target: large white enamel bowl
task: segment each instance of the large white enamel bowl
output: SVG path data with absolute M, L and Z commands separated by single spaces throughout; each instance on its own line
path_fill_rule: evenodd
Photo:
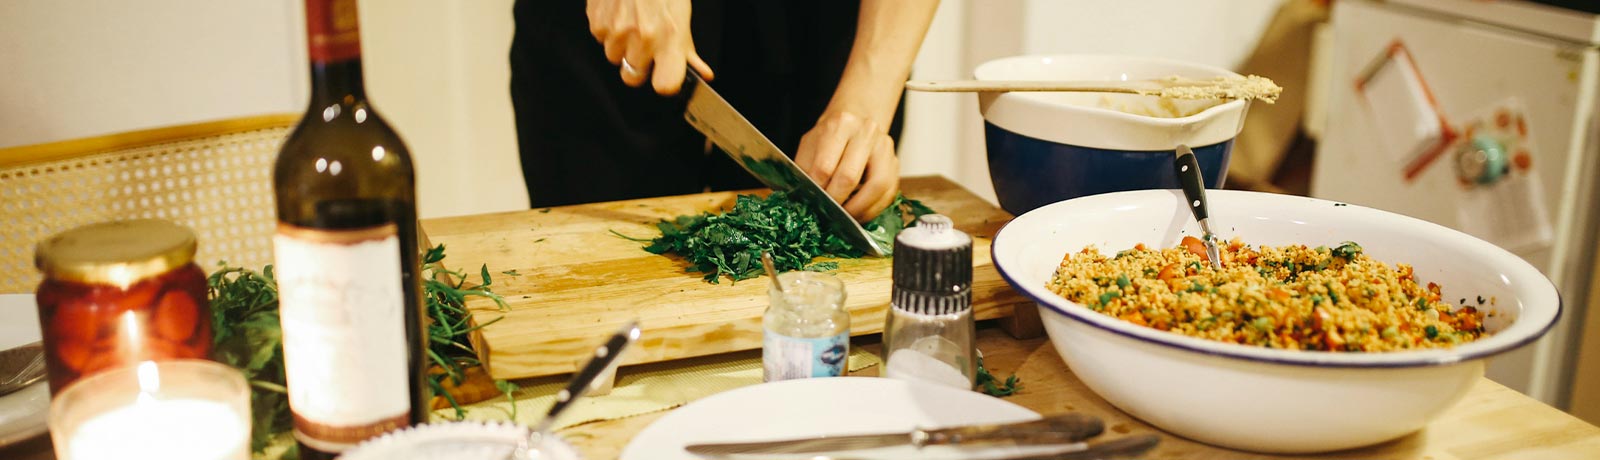
M 1178 190 L 1144 190 L 1088 196 L 1044 206 L 1016 218 L 997 234 L 992 247 L 995 266 L 1010 284 L 1036 301 L 1053 345 L 1076 375 L 1100 396 L 1132 415 L 1178 435 L 1220 446 L 1271 453 L 1311 453 L 1351 448 L 1382 442 L 1414 432 L 1458 401 L 1483 374 L 1485 358 L 1527 345 L 1546 332 L 1559 317 L 1561 305 L 1553 284 L 1535 268 L 1509 252 L 1458 231 L 1405 216 L 1357 206 L 1295 196 L 1220 190 L 1208 191 L 1211 224 L 1223 239 L 1238 236 L 1252 245 L 1329 245 L 1354 240 L 1380 261 L 1412 263 L 1418 280 L 1442 284 L 1444 298 L 1452 302 L 1464 297 L 1475 306 L 1478 295 L 1493 302 L 1480 307 L 1494 313 L 1484 323 L 1493 336 L 1450 349 L 1383 353 L 1349 353 L 1288 351 L 1209 341 L 1139 326 L 1106 316 L 1050 292 L 1045 286 L 1064 256 L 1092 244 L 1110 253 L 1142 243 L 1152 247 L 1173 247 L 1186 235 L 1200 234 Z

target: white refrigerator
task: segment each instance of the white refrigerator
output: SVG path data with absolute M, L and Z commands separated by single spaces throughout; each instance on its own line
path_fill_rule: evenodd
M 1514 251 L 1549 276 L 1562 294 L 1564 314 L 1554 329 L 1536 344 L 1490 360 L 1487 377 L 1555 406 L 1565 408 L 1596 248 L 1597 219 L 1600 215 L 1600 122 L 1595 117 L 1600 91 L 1600 16 L 1592 5 L 1566 8 L 1524 1 L 1443 0 L 1335 1 L 1328 40 L 1323 44 L 1326 123 L 1321 132 L 1311 187 L 1312 196 L 1399 212 L 1465 231 Z

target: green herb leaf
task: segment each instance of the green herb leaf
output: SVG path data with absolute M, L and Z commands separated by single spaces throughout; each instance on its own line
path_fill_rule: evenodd
M 992 396 L 1001 397 L 1013 395 L 1021 389 L 1021 381 L 1015 374 L 1011 375 L 1002 382 L 998 380 L 984 365 L 983 357 L 977 357 L 977 374 L 975 380 L 975 384 L 985 393 Z

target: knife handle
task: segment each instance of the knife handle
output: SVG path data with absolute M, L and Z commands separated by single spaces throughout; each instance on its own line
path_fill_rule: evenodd
M 913 433 L 913 445 L 920 447 L 931 445 L 985 444 L 1005 443 L 1032 444 L 1075 443 L 1103 433 L 1103 423 L 1099 418 L 1079 413 L 1070 413 L 1046 417 L 1039 420 L 1017 423 L 967 426 L 943 429 L 919 430 Z

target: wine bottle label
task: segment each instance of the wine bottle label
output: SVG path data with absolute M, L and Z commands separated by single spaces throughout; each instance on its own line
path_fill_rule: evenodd
M 407 425 L 410 407 L 404 298 L 398 226 L 391 224 L 363 229 L 334 231 L 303 228 L 280 223 L 274 239 L 283 347 L 290 405 L 294 416 L 294 435 L 298 440 L 321 451 L 341 452 L 368 438 Z
M 306 0 L 306 10 L 309 58 L 316 62 L 331 62 L 360 57 L 360 38 L 356 0 Z

